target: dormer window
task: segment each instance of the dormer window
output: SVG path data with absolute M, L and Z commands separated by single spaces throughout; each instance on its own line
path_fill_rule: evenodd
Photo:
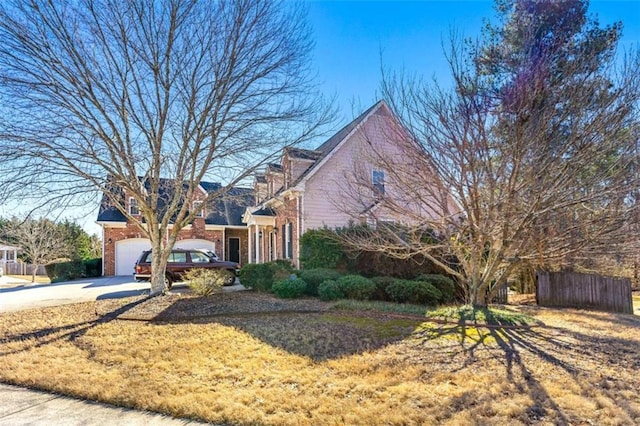
M 202 201 L 194 201 L 193 204 L 193 211 L 197 211 L 196 216 L 194 217 L 200 218 L 204 217 L 205 213 L 204 211 L 204 207 L 202 207 Z
M 131 197 L 130 196 L 129 203 L 129 211 L 130 215 L 139 215 L 140 213 L 137 200 L 135 198 Z
M 372 170 L 372 177 L 373 193 L 375 197 L 380 197 L 384 196 L 385 192 L 385 172 L 378 170 Z

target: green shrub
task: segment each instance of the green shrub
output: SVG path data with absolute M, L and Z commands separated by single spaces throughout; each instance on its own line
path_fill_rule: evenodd
M 92 259 L 87 259 L 83 261 L 85 263 L 86 275 L 88 277 L 100 277 L 102 274 L 102 258 L 94 258 Z
M 318 288 L 318 294 L 320 299 L 326 301 L 338 300 L 339 299 L 344 298 L 344 293 L 342 292 L 340 284 L 336 281 L 332 280 L 328 280 L 321 283 Z
M 392 284 L 387 287 L 387 292 L 392 300 L 401 303 L 409 303 L 431 305 L 436 305 L 442 296 L 439 290 L 429 283 L 424 281 L 395 280 Z
M 225 270 L 213 269 L 195 268 L 188 271 L 184 276 L 190 289 L 196 294 L 200 296 L 208 296 L 219 291 L 224 284 L 229 272 Z
M 334 270 L 325 268 L 317 268 L 313 269 L 306 269 L 299 272 L 300 278 L 304 280 L 307 284 L 305 294 L 312 296 L 318 296 L 318 288 L 321 283 L 328 280 L 336 280 L 340 278 L 340 273 Z
M 52 283 L 66 281 L 87 277 L 85 263 L 79 259 L 75 261 L 59 262 L 45 266 L 46 272 Z
M 425 274 L 427 275 L 422 275 L 416 278 L 415 281 L 420 281 L 427 282 L 431 284 L 440 291 L 441 295 L 439 302 L 442 303 L 448 303 L 454 300 L 455 292 L 455 286 L 454 281 L 450 278 L 446 276 L 437 274 Z
M 273 282 L 288 279 L 297 272 L 288 260 L 278 260 L 277 261 L 260 264 L 246 264 L 240 271 L 239 277 L 242 284 L 249 287 L 257 291 L 267 292 L 271 291 Z
M 338 279 L 338 283 L 346 298 L 360 300 L 370 300 L 376 291 L 376 284 L 370 279 L 357 275 L 347 275 Z
M 90 277 L 98 277 L 102 275 L 102 258 L 94 258 L 96 259 L 78 260 L 59 262 L 45 265 L 46 274 L 50 278 L 51 282 L 58 282 Z
M 270 291 L 274 280 L 274 268 L 269 264 L 247 264 L 241 268 L 239 275 L 241 283 L 245 286 L 251 287 L 253 290 L 266 292 Z
M 289 259 L 278 259 L 268 263 L 272 265 L 278 269 L 287 270 L 291 272 L 295 271 L 295 268 Z
M 46 265 L 45 266 L 45 270 L 46 274 L 51 281 L 52 281 L 52 283 L 55 278 L 55 264 L 48 264 Z
M 307 285 L 303 279 L 297 278 L 291 278 L 277 281 L 273 284 L 272 288 L 272 292 L 277 296 L 281 298 L 297 298 L 303 295 Z
M 309 269 L 324 268 L 335 269 L 343 262 L 345 257 L 344 250 L 340 243 L 336 239 L 336 233 L 327 229 L 322 229 L 318 230 L 310 230 L 304 233 L 300 239 L 300 260 L 304 269 Z
M 373 300 L 387 301 L 391 300 L 387 292 L 387 287 L 393 283 L 396 279 L 392 277 L 386 276 L 379 276 L 371 278 L 376 286 L 376 290 L 373 296 Z
M 273 282 L 278 281 L 290 278 L 294 274 L 298 272 L 288 260 L 281 259 L 276 261 L 265 263 L 270 267 L 273 272 Z

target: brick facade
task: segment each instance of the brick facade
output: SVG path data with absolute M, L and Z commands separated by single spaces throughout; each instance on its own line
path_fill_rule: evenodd
M 199 218 L 194 220 L 193 224 L 189 227 L 180 231 L 175 247 L 180 247 L 180 241 L 190 239 L 201 239 L 214 242 L 218 256 L 222 259 L 228 260 L 229 247 L 228 238 L 240 238 L 240 246 L 241 264 L 247 263 L 247 231 L 242 229 L 206 229 L 203 219 Z M 127 223 L 125 227 L 104 227 L 103 232 L 104 252 L 103 250 L 104 276 L 113 276 L 116 272 L 116 258 L 115 260 L 116 242 L 134 238 L 146 238 L 144 232 L 135 224 Z
M 240 264 L 244 265 L 248 263 L 248 235 L 246 229 L 242 229 L 227 228 L 225 231 L 225 260 L 230 260 L 229 255 L 230 251 L 229 244 L 229 240 L 232 238 L 239 238 L 240 242 Z
M 294 265 L 298 266 L 298 202 L 296 197 L 285 197 L 282 204 L 274 209 L 276 213 L 275 220 L 275 227 L 268 226 L 260 229 L 263 236 L 260 240 L 261 247 L 260 254 L 261 262 L 269 261 L 271 259 L 270 254 L 270 238 L 275 239 L 275 245 L 273 255 L 273 259 L 289 259 Z M 291 223 L 291 236 L 290 234 L 292 252 L 285 258 L 285 243 L 282 236 L 286 234 L 286 226 Z M 255 226 L 252 226 L 249 232 L 252 238 L 255 238 Z M 255 253 L 251 253 L 251 258 L 255 263 Z M 275 228 L 275 238 L 271 235 Z

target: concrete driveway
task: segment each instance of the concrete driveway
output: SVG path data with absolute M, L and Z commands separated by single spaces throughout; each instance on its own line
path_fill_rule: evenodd
M 28 283 L 0 288 L 0 313 L 32 308 L 53 306 L 88 301 L 111 298 L 117 298 L 140 295 L 150 290 L 150 283 L 134 281 L 132 276 L 116 276 L 85 279 L 51 284 L 34 284 Z
M 142 295 L 149 292 L 151 285 L 147 282 L 136 282 L 132 276 L 114 276 L 108 277 L 90 278 L 52 284 L 32 284 L 28 282 L 9 285 L 0 285 L 0 312 L 9 312 L 32 308 L 47 307 L 80 302 Z M 171 291 L 175 293 L 182 292 L 191 292 L 185 283 L 175 283 Z M 236 285 L 223 287 L 223 291 L 229 292 L 246 290 L 236 278 Z M 1 277 L 6 281 L 6 277 Z

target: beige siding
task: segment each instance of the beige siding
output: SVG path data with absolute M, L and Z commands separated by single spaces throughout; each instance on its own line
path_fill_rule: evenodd
M 387 116 L 376 114 L 364 122 L 363 126 L 338 147 L 323 165 L 318 168 L 305 184 L 304 192 L 303 221 L 304 231 L 326 226 L 330 228 L 348 225 L 349 221 L 360 222 L 363 218 L 362 213 L 372 206 L 376 201 L 371 187 L 372 173 L 373 169 L 385 171 L 385 197 L 391 197 L 406 208 L 402 216 L 380 208 L 375 209 L 376 216 L 380 219 L 408 223 L 414 223 L 425 217 L 439 217 L 437 203 L 425 202 L 429 197 L 421 193 L 422 202 L 418 204 L 416 194 L 395 184 L 391 173 L 384 169 L 391 168 L 411 174 L 413 170 L 403 150 L 403 143 L 397 143 L 401 133 L 394 131 L 395 121 Z
M 359 178 L 364 179 L 368 182 L 371 177 L 372 165 L 368 158 L 368 143 L 371 142 L 391 155 L 395 155 L 397 151 L 394 146 L 387 141 L 380 125 L 383 120 L 374 116 L 365 122 L 363 128 L 355 133 L 339 147 L 335 151 L 307 182 L 305 186 L 304 219 L 305 230 L 319 228 L 325 226 L 332 228 L 346 225 L 351 221 L 360 221 L 359 215 L 366 207 L 374 202 L 373 194 L 369 194 L 359 188 L 355 181 Z
M 297 159 L 291 159 L 291 182 L 295 182 L 314 162 L 312 161 Z

